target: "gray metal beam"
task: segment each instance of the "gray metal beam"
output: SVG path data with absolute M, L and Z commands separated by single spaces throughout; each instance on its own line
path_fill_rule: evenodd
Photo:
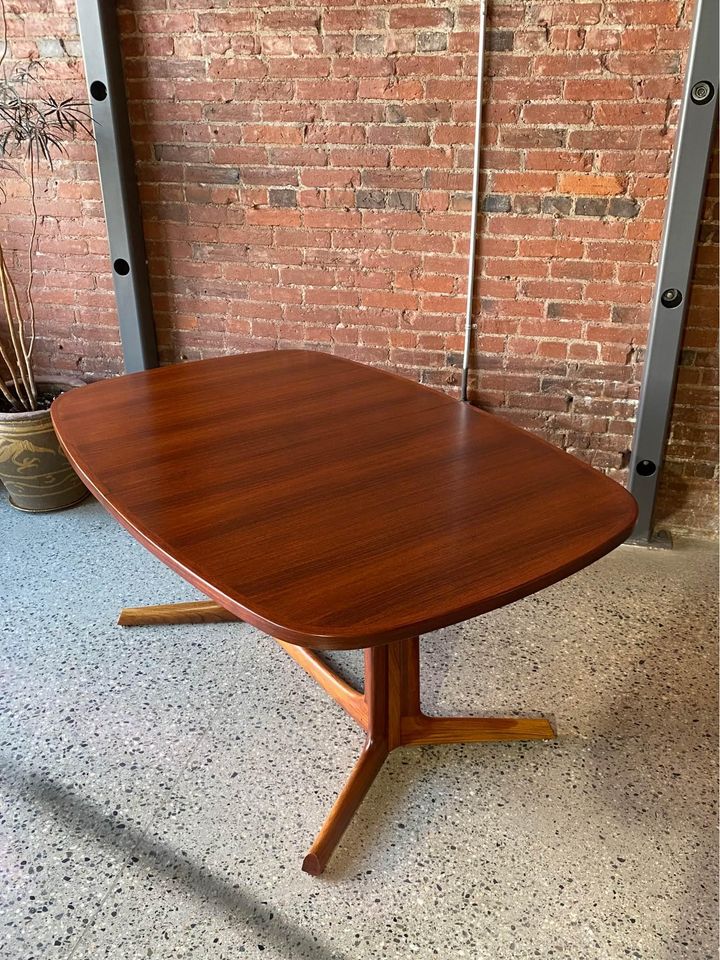
M 111 0 L 77 0 L 77 11 L 92 115 L 110 251 L 120 333 L 126 370 L 132 372 L 157 366 L 158 361 L 144 239 L 135 172 L 115 2 Z
M 650 330 L 630 464 L 629 489 L 639 503 L 639 517 L 629 541 L 649 545 L 653 543 L 653 518 L 672 409 L 682 336 L 689 298 L 692 273 L 718 102 L 719 67 L 718 44 L 719 10 L 718 0 L 698 0 L 674 152 L 656 282 L 651 313 Z

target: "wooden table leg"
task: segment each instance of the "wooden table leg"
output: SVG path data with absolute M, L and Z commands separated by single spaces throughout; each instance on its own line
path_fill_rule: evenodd
M 319 833 L 303 861 L 302 870 L 316 877 L 323 872 L 328 861 L 388 755 L 387 740 L 373 740 L 369 736 L 347 782 L 337 798 Z
M 470 742 L 489 742 L 542 739 L 554 739 L 555 733 L 549 721 L 545 718 L 489 717 L 436 717 L 423 714 L 420 705 L 420 662 L 418 637 L 390 644 L 390 689 L 397 688 L 397 704 L 393 712 L 400 715 L 390 735 L 391 745 L 408 746 Z
M 177 603 L 138 607 L 123 608 L 118 618 L 118 624 L 122 626 L 168 625 L 191 623 L 237 622 L 238 618 L 220 605 L 210 600 L 206 601 Z
M 365 695 L 354 688 L 342 678 L 314 651 L 291 644 L 276 638 L 276 642 L 322 687 L 364 730 L 368 731 L 368 709 Z
M 365 693 L 357 691 L 335 673 L 315 652 L 281 641 L 277 641 L 322 688 L 332 696 L 367 732 L 365 744 L 348 780 L 338 796 L 302 865 L 304 871 L 315 876 L 322 873 L 345 831 L 391 750 L 400 747 L 467 742 L 492 742 L 518 740 L 552 739 L 557 735 L 546 718 L 488 717 L 434 717 L 423 714 L 420 705 L 420 663 L 419 640 L 416 636 L 365 650 Z M 216 622 L 231 622 L 239 619 L 212 601 L 124 609 L 118 622 L 126 626 L 153 624 Z
M 555 738 L 555 733 L 549 721 L 544 718 L 458 717 L 433 717 L 420 714 L 413 717 L 403 717 L 401 740 L 401 746 L 525 740 L 545 740 Z
M 237 617 L 215 602 L 209 600 L 127 608 L 122 609 L 117 624 L 126 627 L 199 623 L 242 622 Z M 363 728 L 367 731 L 367 708 L 365 696 L 349 684 L 327 665 L 318 654 L 311 650 L 275 638 L 278 644 Z
M 323 872 L 329 859 L 389 753 L 388 736 L 388 647 L 377 647 L 365 650 L 365 687 L 364 696 L 368 713 L 367 738 L 362 752 L 345 786 L 337 798 L 320 832 L 303 861 L 302 870 L 316 876 Z

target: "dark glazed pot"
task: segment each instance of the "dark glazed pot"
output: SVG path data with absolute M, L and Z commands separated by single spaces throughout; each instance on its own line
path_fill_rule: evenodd
M 72 468 L 61 449 L 52 424 L 49 410 L 15 412 L 0 412 L 0 480 L 7 490 L 10 504 L 17 509 L 30 512 L 49 512 L 74 506 L 88 495 L 87 490 Z M 51 381 L 37 381 L 39 392 L 60 393 L 85 384 L 78 379 L 59 379 Z

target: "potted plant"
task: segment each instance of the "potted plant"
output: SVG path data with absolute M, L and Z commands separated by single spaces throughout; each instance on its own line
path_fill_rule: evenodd
M 49 409 L 53 399 L 66 390 L 83 385 L 81 380 L 64 378 L 38 379 L 33 370 L 33 352 L 35 344 L 35 309 L 32 290 L 34 253 L 36 245 L 38 221 L 36 198 L 37 179 L 43 165 L 52 173 L 55 159 L 65 152 L 65 144 L 81 129 L 92 136 L 88 123 L 87 103 L 70 98 L 59 101 L 41 88 L 42 62 L 30 59 L 0 74 L 0 169 L 11 172 L 25 182 L 28 188 L 31 226 L 28 248 L 28 281 L 21 299 L 0 239 L 0 479 L 6 488 L 12 505 L 21 510 L 44 512 L 70 507 L 83 499 L 88 493 L 62 452 L 52 426 Z

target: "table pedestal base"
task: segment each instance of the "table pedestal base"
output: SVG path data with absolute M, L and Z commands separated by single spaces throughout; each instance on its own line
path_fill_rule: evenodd
M 352 818 L 391 750 L 399 747 L 446 743 L 552 739 L 556 736 L 550 722 L 543 718 L 436 717 L 423 715 L 420 705 L 419 639 L 415 637 L 365 649 L 365 688 L 362 694 L 340 677 L 312 650 L 276 640 L 301 667 L 329 693 L 366 732 L 365 744 L 347 782 L 337 798 L 326 820 L 303 862 L 302 869 L 313 876 L 321 874 Z M 123 609 L 118 621 L 122 626 L 237 621 L 235 616 L 211 601 Z

